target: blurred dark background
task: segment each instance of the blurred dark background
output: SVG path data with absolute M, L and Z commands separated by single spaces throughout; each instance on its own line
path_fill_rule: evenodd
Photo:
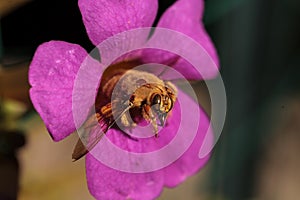
M 300 176 L 298 170 L 300 166 L 299 154 L 300 150 L 300 100 L 300 0 L 206 0 L 204 22 L 208 32 L 215 44 L 219 55 L 221 66 L 221 73 L 225 84 L 228 101 L 228 109 L 225 127 L 216 147 L 204 183 L 195 187 L 199 194 L 205 191 L 207 199 L 227 199 L 231 200 L 250 199 L 298 199 L 300 192 L 296 188 L 300 188 Z M 76 1 L 56 0 L 33 1 L 28 0 L 0 1 L 0 99 L 14 99 L 21 103 L 27 111 L 15 119 L 17 125 L 12 128 L 7 128 L 5 121 L 6 115 L 2 114 L 1 121 L 1 134 L 10 131 L 17 131 L 18 136 L 27 134 L 20 134 L 20 127 L 17 123 L 27 123 L 25 119 L 34 115 L 28 96 L 27 72 L 29 63 L 38 45 L 49 40 L 60 40 L 79 44 L 89 51 L 94 47 L 87 37 Z M 158 18 L 175 0 L 165 0 L 160 2 Z M 6 194 L 7 198 L 15 199 L 15 195 Z M 18 164 L 14 164 L 17 173 L 18 175 Z M 17 181 L 11 181 L 13 185 L 18 185 Z M 13 153 L 14 157 L 13 162 L 17 162 Z M 1 178 L 0 182 L 7 181 Z M 0 138 L 0 143 L 5 140 Z M 5 107 L 2 100 L 2 108 Z
M 216 45 L 218 50 L 221 62 L 221 72 L 226 88 L 228 103 L 227 121 L 214 155 L 214 168 L 211 172 L 213 189 L 220 192 L 226 198 L 236 200 L 254 198 L 259 189 L 257 187 L 261 178 L 269 179 L 270 183 L 264 183 L 269 185 L 277 181 L 278 186 L 264 191 L 272 194 L 264 194 L 262 199 L 298 199 L 300 193 L 296 196 L 290 191 L 289 196 L 281 197 L 275 195 L 284 189 L 276 188 L 281 184 L 291 188 L 296 187 L 300 188 L 300 179 L 298 171 L 294 171 L 295 177 L 286 177 L 284 167 L 278 167 L 278 171 L 271 175 L 263 174 L 257 175 L 263 171 L 272 171 L 275 166 L 268 166 L 265 170 L 261 163 L 274 161 L 269 156 L 268 151 L 273 151 L 277 161 L 273 165 L 284 165 L 289 163 L 289 157 L 282 157 L 279 149 L 286 149 L 285 154 L 294 154 L 294 159 L 300 151 L 300 147 L 291 151 L 290 141 L 287 145 L 283 142 L 287 136 L 292 140 L 299 141 L 300 130 L 298 126 L 291 130 L 287 128 L 281 128 L 282 124 L 293 123 L 297 125 L 300 121 L 299 115 L 290 114 L 299 110 L 294 111 L 296 103 L 290 101 L 299 101 L 300 87 L 300 1 L 294 0 L 250 0 L 233 0 L 229 1 L 213 0 L 207 0 L 206 14 L 204 19 L 207 29 Z M 275 146 L 275 138 L 281 141 L 283 145 Z M 299 160 L 290 163 L 299 167 Z M 299 142 L 293 146 L 300 146 Z M 284 179 L 291 179 L 286 183 Z M 298 185 L 291 185 L 298 182 Z M 267 187 L 263 185 L 259 187 Z

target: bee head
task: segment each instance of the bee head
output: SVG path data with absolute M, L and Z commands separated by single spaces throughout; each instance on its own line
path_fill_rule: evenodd
M 168 95 L 154 94 L 152 99 L 151 102 L 151 106 L 153 110 L 156 114 L 160 122 L 160 126 L 163 126 L 165 122 L 167 114 L 172 108 L 173 106 L 173 102 L 171 98 Z

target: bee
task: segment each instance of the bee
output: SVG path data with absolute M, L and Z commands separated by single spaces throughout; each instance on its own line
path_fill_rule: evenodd
M 158 126 L 163 127 L 165 124 L 168 114 L 172 109 L 176 100 L 177 91 L 175 86 L 171 82 L 162 80 L 154 74 L 148 72 L 131 69 L 132 70 L 120 70 L 105 78 L 102 78 L 95 104 L 95 114 L 94 114 L 88 118 L 81 128 L 83 133 L 77 143 L 72 154 L 72 159 L 75 161 L 79 159 L 94 147 L 108 130 L 117 124 L 124 127 L 133 128 L 142 120 L 145 120 L 150 123 L 153 128 L 154 136 L 158 138 Z M 102 131 L 96 131 L 96 136 L 91 136 L 90 134 L 95 127 L 95 125 L 100 125 Z

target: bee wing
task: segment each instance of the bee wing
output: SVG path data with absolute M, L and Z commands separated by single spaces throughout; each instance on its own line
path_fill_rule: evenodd
M 106 119 L 102 117 L 98 114 L 95 114 L 90 117 L 81 127 L 78 131 L 80 137 L 77 142 L 73 151 L 72 156 L 73 161 L 75 161 L 79 159 L 84 156 L 87 152 L 93 148 L 108 130 L 107 125 Z M 101 126 L 96 126 L 99 124 Z
M 79 131 L 80 137 L 77 142 L 73 151 L 72 156 L 73 161 L 75 161 L 81 158 L 82 157 L 95 147 L 96 145 L 101 139 L 104 135 L 116 122 L 118 120 L 131 108 L 134 106 L 131 104 L 127 107 L 122 111 L 117 114 L 112 115 L 111 105 L 106 105 L 107 109 L 108 107 L 109 112 L 107 112 L 105 117 L 105 115 L 96 114 L 91 116 L 83 125 L 78 131 Z M 118 116 L 114 119 L 113 120 L 113 116 Z

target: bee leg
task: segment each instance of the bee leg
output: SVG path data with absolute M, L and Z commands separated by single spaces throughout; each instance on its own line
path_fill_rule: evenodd
M 155 137 L 158 137 L 158 127 L 156 121 L 156 119 L 152 111 L 150 106 L 146 104 L 143 107 L 143 113 L 142 113 L 144 118 L 147 120 L 149 120 L 153 127 L 155 135 Z
M 130 126 L 130 123 L 128 117 L 128 113 L 127 112 L 123 114 L 120 119 L 123 126 L 128 127 Z
M 131 130 L 135 125 L 136 127 L 136 123 L 134 123 L 130 117 L 130 116 L 129 112 L 125 112 L 121 117 L 120 119 L 123 126 L 128 127 L 129 127 L 129 131 L 131 132 Z M 128 137 L 130 139 L 135 140 L 133 141 L 138 141 L 138 139 L 133 137 L 124 131 L 123 132 L 127 138 Z

